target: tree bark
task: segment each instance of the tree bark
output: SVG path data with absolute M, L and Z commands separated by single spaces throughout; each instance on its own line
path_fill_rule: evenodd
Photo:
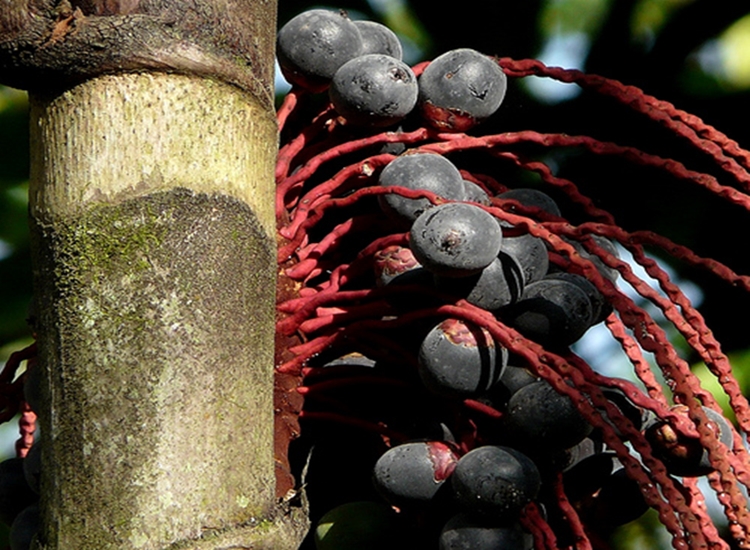
M 39 348 L 47 407 L 40 412 L 42 456 L 42 526 L 35 546 L 46 549 L 297 548 L 308 527 L 303 508 L 276 502 L 273 449 L 273 367 L 275 260 L 273 181 L 277 135 L 271 95 L 275 3 L 245 0 L 140 2 L 133 0 L 50 2 L 26 0 L 0 15 L 0 59 L 6 84 L 30 88 L 32 152 L 30 207 Z

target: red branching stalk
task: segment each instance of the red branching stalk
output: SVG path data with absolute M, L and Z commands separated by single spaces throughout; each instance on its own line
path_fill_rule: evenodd
M 562 513 L 570 528 L 575 542 L 574 547 L 577 550 L 591 550 L 592 546 L 586 533 L 584 527 L 578 514 L 568 499 L 567 495 L 565 494 L 563 482 L 562 473 L 558 473 L 554 482 L 554 489 L 558 504 Z
M 546 66 L 538 60 L 517 60 L 502 58 L 497 61 L 509 76 L 521 77 L 531 75 L 548 77 L 567 83 L 575 83 L 582 87 L 614 98 L 621 103 L 656 121 L 693 144 L 697 150 L 707 153 L 713 157 L 717 165 L 736 177 L 747 189 L 750 182 L 750 154 L 735 142 L 711 126 L 702 122 L 699 118 L 678 109 L 668 102 L 650 96 L 634 86 L 627 86 L 618 81 L 578 71 Z
M 697 185 L 714 195 L 750 211 L 750 196 L 708 174 L 694 171 L 676 160 L 587 136 L 521 131 L 479 137 L 437 132 L 423 128 L 401 132 L 384 132 L 348 141 L 337 116 L 328 108 L 280 150 L 278 171 L 277 214 L 280 237 L 279 263 L 284 265 L 284 276 L 301 284 L 295 296 L 279 302 L 279 334 L 300 336 L 301 342 L 288 348 L 286 359 L 278 365 L 278 372 L 298 379 L 299 392 L 325 401 L 327 389 L 382 382 L 360 372 L 303 383 L 303 379 L 327 370 L 306 365 L 322 351 L 367 353 L 415 369 L 416 357 L 390 338 L 415 323 L 453 317 L 486 329 L 496 341 L 521 358 L 529 369 L 570 399 L 618 457 L 671 534 L 675 548 L 727 548 L 707 514 L 702 495 L 693 481 L 676 482 L 641 432 L 600 392 L 603 387 L 618 387 L 637 406 L 651 411 L 684 436 L 699 439 L 716 471 L 709 477 L 729 520 L 732 536 L 740 547 L 749 546 L 750 516 L 738 483 L 750 483 L 750 460 L 738 431 L 732 452 L 721 444 L 701 405 L 719 410 L 712 395 L 705 391 L 655 320 L 602 275 L 591 261 L 582 257 L 569 243 L 578 241 L 588 253 L 619 272 L 624 282 L 658 308 L 703 360 L 726 392 L 743 433 L 750 431 L 750 407 L 732 373 L 729 361 L 698 311 L 654 260 L 645 255 L 643 245 L 658 247 L 681 262 L 702 268 L 733 285 L 750 292 L 750 277 L 737 274 L 713 258 L 703 258 L 681 245 L 649 231 L 626 231 L 571 181 L 555 175 L 546 163 L 521 156 L 514 148 L 579 148 L 593 154 L 664 172 L 676 180 Z M 646 389 L 646 394 L 629 382 L 600 376 L 575 353 L 552 353 L 503 324 L 499 318 L 460 300 L 420 287 L 371 288 L 373 255 L 390 244 L 409 245 L 406 233 L 381 236 L 377 215 L 353 214 L 315 242 L 310 237 L 330 212 L 342 212 L 368 197 L 388 193 L 443 203 L 435 194 L 376 186 L 377 172 L 395 157 L 371 152 L 386 143 L 400 143 L 420 151 L 448 155 L 477 150 L 538 175 L 544 183 L 564 192 L 592 220 L 576 226 L 515 202 L 495 198 L 483 209 L 514 227 L 512 234 L 528 233 L 547 242 L 551 259 L 561 268 L 587 277 L 615 310 L 605 323 Z M 597 76 L 547 67 L 536 61 L 499 59 L 508 76 L 544 75 L 609 96 L 662 125 L 709 156 L 745 190 L 750 189 L 750 154 L 702 121 L 635 88 Z M 557 548 L 557 538 L 532 502 L 522 517 L 522 523 L 534 535 L 536 548 Z M 634 274 L 630 266 L 599 246 L 590 236 L 600 235 L 621 244 L 657 283 L 658 291 Z M 592 543 L 558 480 L 556 496 L 579 548 L 590 548 Z M 352 424 L 391 438 L 390 426 L 370 420 L 302 410 L 301 418 Z M 465 399 L 460 412 L 476 431 L 471 417 L 488 422 L 501 420 L 503 412 L 476 399 Z M 494 195 L 506 189 L 496 179 L 463 170 L 462 175 Z M 347 235 L 373 234 L 373 242 L 355 255 L 342 250 Z M 407 311 L 395 306 L 400 296 L 421 297 L 421 303 L 442 304 Z M 643 353 L 651 354 L 667 381 L 671 395 L 667 396 Z M 283 105 L 278 119 L 284 124 L 295 110 L 296 96 Z M 464 451 L 482 439 L 480 433 L 460 436 Z M 687 406 L 687 416 L 669 409 L 670 400 Z M 339 170 L 327 180 L 318 176 L 322 166 Z M 351 154 L 370 155 L 346 165 Z
M 690 496 L 690 505 L 700 522 L 702 531 L 707 535 L 709 547 L 716 550 L 728 550 L 729 546 L 720 536 L 708 513 L 704 496 L 698 487 L 696 478 L 685 477 L 682 482 L 685 487 L 689 492 Z
M 557 538 L 547 522 L 543 518 L 537 506 L 531 502 L 525 509 L 521 517 L 521 523 L 527 531 L 528 531 L 534 536 L 534 548 L 537 550 L 557 550 Z
M 667 401 L 664 395 L 662 386 L 655 377 L 651 367 L 644 357 L 641 349 L 635 340 L 626 331 L 626 329 L 620 319 L 615 316 L 611 315 L 606 322 L 607 327 L 612 335 L 620 344 L 623 350 L 633 365 L 635 374 L 644 385 L 650 398 L 658 402 L 666 409 L 667 407 Z
M 19 439 L 15 442 L 16 455 L 24 458 L 34 443 L 34 434 L 36 430 L 36 425 L 37 415 L 34 413 L 26 402 L 22 402 L 20 409 L 21 414 L 19 421 Z

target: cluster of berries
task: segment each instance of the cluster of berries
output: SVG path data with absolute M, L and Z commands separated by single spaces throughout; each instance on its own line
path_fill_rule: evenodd
M 569 349 L 591 327 L 615 316 L 611 297 L 617 293 L 619 254 L 615 241 L 601 235 L 557 236 L 545 228 L 568 225 L 555 199 L 535 187 L 508 187 L 449 160 L 450 152 L 491 144 L 464 134 L 498 111 L 507 91 L 507 77 L 497 60 L 470 49 L 456 49 L 411 69 L 401 59 L 402 48 L 394 32 L 375 22 L 351 21 L 344 13 L 317 9 L 298 14 L 278 31 L 278 59 L 284 75 L 296 88 L 310 94 L 329 93 L 325 137 L 305 151 L 314 133 L 291 136 L 279 155 L 277 206 L 283 275 L 300 283 L 299 296 L 280 303 L 280 332 L 302 334 L 297 358 L 279 369 L 286 373 L 304 364 L 299 391 L 306 396 L 302 438 L 312 450 L 310 476 L 321 475 L 332 510 L 321 517 L 315 530 L 317 550 L 358 549 L 429 543 L 443 550 L 552 547 L 556 535 L 564 543 L 586 539 L 585 528 L 601 533 L 641 516 L 653 503 L 634 471 L 644 464 L 627 452 L 623 440 L 637 440 L 675 476 L 698 476 L 714 471 L 705 446 L 664 419 L 690 416 L 684 407 L 664 408 L 631 382 L 614 379 L 593 383 L 570 373 L 579 368 L 598 379 Z M 331 426 L 318 433 L 311 420 L 318 418 L 362 427 L 383 437 L 383 447 L 357 449 Z M 713 409 L 702 407 L 723 445 L 732 446 L 732 426 Z M 366 155 L 335 173 L 315 174 L 320 164 L 357 153 Z M 356 464 L 365 464 L 369 488 L 353 490 Z M 567 370 L 567 379 L 548 367 L 556 362 Z M 393 390 L 400 397 L 382 398 L 384 387 Z M 328 407 L 345 410 L 347 415 L 329 414 Z M 407 522 L 414 536 L 402 537 Z M 376 386 L 371 390 L 359 387 L 365 381 Z M 378 507 L 377 496 L 389 505 Z

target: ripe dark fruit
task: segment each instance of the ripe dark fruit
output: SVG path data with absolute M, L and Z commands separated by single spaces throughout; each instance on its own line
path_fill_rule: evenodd
M 423 190 L 432 192 L 448 200 L 462 201 L 466 199 L 462 175 L 454 164 L 444 157 L 439 155 L 427 153 L 420 153 L 412 154 L 406 153 L 390 162 L 382 171 L 378 181 L 381 186 L 398 186 L 413 190 Z M 381 197 L 380 201 L 384 211 L 406 224 L 410 224 L 424 211 L 433 206 L 428 199 L 409 199 L 396 194 L 388 194 Z
M 415 256 L 424 267 L 437 275 L 449 277 L 463 277 L 478 273 L 494 261 L 500 251 L 502 236 L 501 229 L 494 217 L 479 207 L 468 203 L 446 203 L 427 210 L 415 220 L 410 231 L 410 246 Z
M 550 214 L 559 217 L 562 215 L 559 207 L 555 201 L 550 196 L 543 192 L 533 188 L 517 188 L 509 190 L 498 195 L 498 198 L 505 199 L 511 199 L 516 201 L 525 206 L 535 207 L 543 210 Z M 514 212 L 513 207 L 508 210 Z
M 537 496 L 541 485 L 539 471 L 530 458 L 513 448 L 498 446 L 481 446 L 470 451 L 459 460 L 451 477 L 451 485 L 459 504 L 466 512 L 491 517 L 500 521 L 516 519 L 523 508 Z
M 439 489 L 452 473 L 458 460 L 457 454 L 447 443 L 437 441 L 405 443 L 391 448 L 379 458 L 373 470 L 373 482 L 378 493 L 391 504 L 398 507 L 420 505 L 424 505 L 434 497 Z
M 649 410 L 638 407 L 621 389 L 614 387 L 603 387 L 601 390 L 603 394 L 633 425 L 636 430 L 641 430 L 646 424 L 653 413 Z M 616 431 L 619 433 L 619 429 L 610 421 Z M 606 411 L 601 411 L 606 417 Z
M 578 252 L 582 257 L 590 260 L 597 268 L 602 275 L 614 283 L 618 279 L 619 273 L 616 268 L 608 267 L 600 257 L 595 254 L 589 253 L 579 241 L 569 242 Z M 619 258 L 619 251 L 613 242 L 605 237 L 598 235 L 591 235 L 591 237 L 600 248 L 615 258 Z
M 604 321 L 609 315 L 613 311 L 613 307 L 591 281 L 580 275 L 572 273 L 562 272 L 548 274 L 547 278 L 563 280 L 573 283 L 585 292 L 591 303 L 592 307 L 592 318 L 590 324 L 594 325 Z
M 435 283 L 437 288 L 453 295 L 466 299 L 470 303 L 492 312 L 516 301 L 520 296 L 523 290 L 523 277 L 518 265 L 506 255 L 497 258 L 478 274 L 461 278 L 436 276 Z
M 418 360 L 420 377 L 427 388 L 437 394 L 452 397 L 469 397 L 488 390 L 498 381 L 507 363 L 507 350 L 495 342 L 486 330 L 470 326 L 456 319 L 446 319 L 431 330 L 421 344 Z
M 602 487 L 614 470 L 615 462 L 615 454 L 602 452 L 591 455 L 577 462 L 564 472 L 564 481 L 566 493 L 571 500 L 576 502 L 592 496 Z
M 354 22 L 360 32 L 362 38 L 363 48 L 362 55 L 369 54 L 384 54 L 402 61 L 403 51 L 401 43 L 396 34 L 389 27 L 373 21 L 365 21 L 359 20 Z
M 637 482 L 627 476 L 624 468 L 620 468 L 607 478 L 600 489 L 591 501 L 586 503 L 583 512 L 589 523 L 600 531 L 607 531 L 641 517 L 649 509 Z
M 513 365 L 507 365 L 500 378 L 499 383 L 494 386 L 492 390 L 492 399 L 497 400 L 502 403 L 504 408 L 511 396 L 521 388 L 539 380 L 532 372 L 525 368 Z
M 409 248 L 394 245 L 384 248 L 376 253 L 374 259 L 374 265 L 376 280 L 377 284 L 381 286 L 388 284 L 395 279 L 409 271 L 417 269 L 421 267 Z
M 446 131 L 465 131 L 495 113 L 504 99 L 507 86 L 507 78 L 500 67 L 491 58 L 472 49 L 463 48 L 447 52 L 436 58 L 426 67 L 419 80 L 420 95 L 420 107 L 424 117 L 435 128 Z
M 362 126 L 382 127 L 394 124 L 408 115 L 415 106 L 418 92 L 416 78 L 410 67 L 398 59 L 382 54 L 367 54 L 352 59 L 340 67 L 334 75 L 329 90 L 330 99 L 336 110 L 340 114 L 351 124 Z
M 543 345 L 553 346 L 567 346 L 578 340 L 591 325 L 594 313 L 592 304 L 585 292 L 575 284 L 563 279 L 545 278 L 527 286 L 521 299 L 503 312 L 503 319 L 527 337 Z
M 279 31 L 277 37 L 277 57 L 283 74 L 288 81 L 312 92 L 321 92 L 327 88 L 336 71 L 346 62 L 362 54 L 363 46 L 361 34 L 356 25 L 343 13 L 321 9 L 312 9 L 299 14 L 286 23 Z
M 525 285 L 542 279 L 547 273 L 549 266 L 549 257 L 547 248 L 543 240 L 528 234 L 513 236 L 504 238 L 501 247 L 501 251 L 515 258 L 520 265 L 524 275 Z
M 647 426 L 644 433 L 647 439 L 651 444 L 655 455 L 663 461 L 671 474 L 680 476 L 691 477 L 706 475 L 714 470 L 709 458 L 708 452 L 702 445 L 698 439 L 684 436 L 677 431 L 666 421 L 661 420 Z M 728 421 L 718 413 L 706 407 L 702 407 L 704 412 L 710 421 L 718 431 L 719 440 L 725 445 L 731 449 L 733 445 L 732 429 Z M 683 414 L 687 414 L 687 408 L 683 405 L 677 405 L 672 409 Z
M 458 514 L 450 519 L 442 529 L 439 539 L 439 550 L 495 550 L 499 549 L 508 550 L 526 550 L 532 548 L 529 544 L 529 536 L 516 523 L 503 524 L 479 519 L 466 514 Z
M 464 180 L 465 193 L 467 201 L 474 202 L 487 206 L 490 206 L 490 198 L 486 191 L 479 185 L 473 182 L 466 180 Z
M 583 417 L 568 397 L 559 393 L 547 382 L 541 380 L 521 388 L 512 395 L 508 403 L 506 414 L 503 419 L 505 428 L 509 436 L 519 447 L 524 449 L 549 451 L 566 449 L 575 446 L 591 433 L 592 427 Z

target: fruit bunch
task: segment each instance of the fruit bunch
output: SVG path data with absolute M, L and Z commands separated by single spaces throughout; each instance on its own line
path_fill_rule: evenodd
M 410 68 L 402 62 L 397 37 L 381 24 L 350 20 L 345 13 L 316 9 L 299 14 L 278 31 L 278 60 L 292 88 L 278 111 L 281 142 L 276 172 L 279 276 L 276 366 L 276 455 L 279 493 L 303 484 L 309 496 L 318 550 L 394 546 L 447 549 L 595 547 L 616 527 L 654 508 L 678 548 L 727 547 L 730 537 L 741 547 L 750 546 L 750 515 L 740 486 L 750 483 L 748 453 L 740 436 L 750 428 L 750 408 L 731 373 L 731 366 L 698 311 L 643 248 L 654 247 L 686 264 L 703 267 L 729 283 L 750 290 L 750 280 L 654 232 L 624 230 L 572 181 L 555 174 L 542 153 L 557 148 L 579 148 L 589 154 L 611 156 L 696 184 L 749 210 L 750 155 L 714 129 L 639 90 L 597 76 L 458 49 Z M 480 135 L 483 122 L 500 110 L 510 79 L 533 75 L 576 83 L 590 92 L 606 95 L 666 128 L 712 158 L 740 190 L 720 184 L 714 176 L 690 170 L 680 162 L 591 137 L 530 131 Z M 653 317 L 621 289 L 626 284 L 659 309 L 713 372 L 730 398 L 739 429 L 727 420 Z M 601 375 L 570 348 L 591 326 L 603 323 L 632 364 L 635 382 Z M 695 477 L 707 476 L 728 518 L 728 532 L 721 533 L 708 514 Z M 618 254 L 624 248 L 659 284 L 661 292 L 640 279 Z M 534 176 L 532 185 L 511 179 L 519 173 Z M 669 381 L 665 388 L 658 380 L 656 369 Z

